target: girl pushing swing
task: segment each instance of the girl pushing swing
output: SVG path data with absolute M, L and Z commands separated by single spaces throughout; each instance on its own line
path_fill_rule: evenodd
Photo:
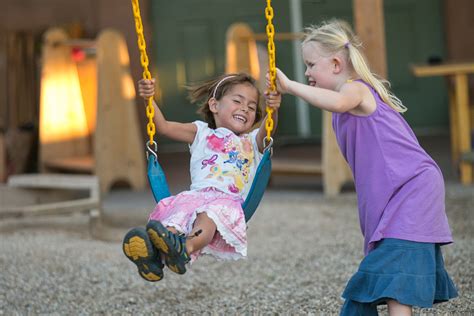
M 345 302 L 340 315 L 377 315 L 377 304 L 388 304 L 389 315 L 411 315 L 412 306 L 432 307 L 434 303 L 446 301 L 457 296 L 457 291 L 444 266 L 441 246 L 453 242 L 445 210 L 445 192 L 443 176 L 439 167 L 420 145 L 414 133 L 401 114 L 407 110 L 398 98 L 387 88 L 388 82 L 373 75 L 367 65 L 360 49 L 361 44 L 349 25 L 344 21 L 332 20 L 315 27 L 308 28 L 302 46 L 302 53 L 306 68 L 307 85 L 291 80 L 281 71 L 277 69 L 277 81 L 278 91 L 300 97 L 315 107 L 332 112 L 332 123 L 338 144 L 353 173 L 357 195 L 361 230 L 364 237 L 364 257 L 357 271 L 348 283 L 343 294 Z

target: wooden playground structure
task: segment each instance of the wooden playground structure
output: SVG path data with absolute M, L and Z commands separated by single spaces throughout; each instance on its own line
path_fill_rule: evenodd
M 144 156 L 140 140 L 134 84 L 130 74 L 128 51 L 122 35 L 114 30 L 103 30 L 94 42 L 69 42 L 66 33 L 59 29 L 51 29 L 44 34 L 43 63 L 41 96 L 39 166 L 43 172 L 87 173 L 97 175 L 99 179 L 101 192 L 106 193 L 116 181 L 127 181 L 133 189 L 142 190 L 145 185 Z M 96 48 L 91 57 L 73 61 L 71 51 L 73 47 L 80 49 L 85 46 Z M 61 112 L 60 122 L 52 115 L 61 103 L 71 108 Z M 60 80 L 65 85 L 58 88 L 56 80 Z M 67 90 L 65 99 L 61 89 Z
M 451 147 L 451 156 L 454 167 L 459 165 L 460 177 L 461 183 L 468 185 L 473 183 L 473 177 L 474 151 L 472 143 L 471 130 L 474 130 L 474 108 L 469 103 L 469 95 L 468 76 L 474 74 L 474 63 L 450 63 L 439 65 L 416 65 L 412 67 L 413 72 L 416 76 L 421 77 L 442 76 L 447 79 L 449 94 L 449 107 L 450 125 Z
M 334 196 L 339 194 L 343 185 L 352 180 L 352 173 L 339 150 L 332 127 L 332 114 L 327 111 L 322 111 L 322 153 L 320 159 L 311 161 L 296 159 L 273 159 L 272 174 L 279 175 L 299 175 L 322 176 L 324 193 L 329 196 Z M 247 71 L 264 83 L 264 76 L 267 71 L 267 61 L 261 61 L 257 47 L 257 42 L 266 40 L 265 34 L 255 34 L 249 26 L 243 23 L 237 23 L 230 26 L 227 32 L 227 44 L 226 72 Z M 385 42 L 383 12 L 382 2 L 355 1 L 354 14 L 357 29 L 367 48 L 368 57 L 373 63 L 374 70 L 382 76 L 386 76 L 387 69 L 385 55 L 371 52 L 385 51 Z M 302 34 L 298 33 L 275 33 L 275 40 L 281 41 L 301 40 Z M 370 22 L 364 18 L 368 12 L 372 12 Z
M 145 186 L 145 170 L 144 155 L 138 123 L 134 84 L 130 72 L 128 52 L 123 36 L 117 31 L 108 28 L 100 33 L 96 40 L 71 40 L 65 31 L 59 28 L 52 28 L 45 32 L 43 40 L 41 84 L 39 150 L 39 174 L 25 174 L 9 176 L 7 184 L 0 192 L 2 203 L 0 210 L 0 217 L 35 216 L 53 214 L 64 214 L 78 212 L 89 212 L 92 228 L 96 227 L 101 215 L 101 195 L 109 191 L 113 185 L 127 183 L 133 190 L 143 190 Z M 82 52 L 79 58 L 74 59 L 74 52 Z M 5 157 L 5 153 L 0 153 L 1 160 Z M 0 150 L 4 150 L 5 146 L 0 145 Z M 89 51 L 88 55 L 84 54 L 85 49 Z M 0 162 L 4 166 L 4 160 Z

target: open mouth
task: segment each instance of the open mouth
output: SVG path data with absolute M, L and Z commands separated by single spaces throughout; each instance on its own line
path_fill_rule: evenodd
M 233 115 L 234 120 L 235 120 L 243 124 L 245 124 L 247 122 L 247 118 L 241 115 Z
M 314 87 L 315 85 L 316 87 L 316 82 L 311 80 L 309 80 L 309 85 Z

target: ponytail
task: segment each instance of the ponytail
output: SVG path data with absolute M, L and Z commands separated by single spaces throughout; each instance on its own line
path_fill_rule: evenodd
M 302 45 L 313 41 L 318 43 L 327 51 L 331 53 L 335 53 L 343 51 L 354 70 L 361 79 L 368 84 L 373 87 L 383 101 L 396 111 L 402 113 L 408 109 L 403 105 L 400 99 L 395 96 L 390 90 L 390 83 L 386 80 L 372 73 L 369 68 L 365 58 L 361 50 L 362 44 L 347 22 L 334 19 L 317 26 L 311 26 L 305 30 L 306 35 Z

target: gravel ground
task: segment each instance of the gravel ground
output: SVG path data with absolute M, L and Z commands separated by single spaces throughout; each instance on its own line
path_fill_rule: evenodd
M 89 315 L 212 314 L 301 314 L 328 315 L 337 314 L 342 303 L 340 295 L 349 277 L 355 272 L 362 257 L 362 238 L 358 225 L 355 194 L 351 191 L 336 198 L 324 198 L 321 193 L 269 190 L 255 216 L 250 223 L 248 232 L 249 246 L 248 259 L 234 262 L 220 262 L 208 257 L 201 257 L 183 277 L 165 269 L 165 278 L 159 283 L 148 283 L 139 277 L 133 264 L 122 254 L 120 238 L 127 230 L 123 228 L 105 228 L 114 241 L 103 241 L 91 238 L 88 232 L 87 217 L 82 215 L 18 220 L 0 221 L 0 315 Z M 415 310 L 418 315 L 474 315 L 473 275 L 474 233 L 474 188 L 453 184 L 447 186 L 447 201 L 448 215 L 456 242 L 443 248 L 447 268 L 459 289 L 460 297 L 431 309 Z M 143 212 L 134 219 L 146 216 Z

